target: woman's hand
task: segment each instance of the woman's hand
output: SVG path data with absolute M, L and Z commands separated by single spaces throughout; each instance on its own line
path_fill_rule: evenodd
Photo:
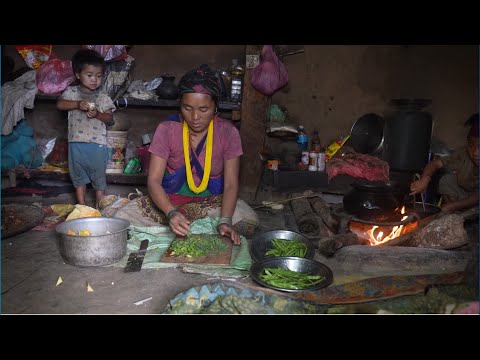
M 170 229 L 176 234 L 182 236 L 186 236 L 190 228 L 189 224 L 191 223 L 183 214 L 179 212 L 175 212 L 171 217 L 169 223 Z
M 418 193 L 422 193 L 427 189 L 430 179 L 426 177 L 422 177 L 422 178 L 416 181 L 412 182 L 410 186 L 410 191 L 411 189 L 410 195 L 413 195 Z
M 229 237 L 235 245 L 240 245 L 241 241 L 239 234 L 237 234 L 235 230 L 229 225 L 225 223 L 222 223 L 218 225 L 217 229 L 220 234 L 220 235 Z

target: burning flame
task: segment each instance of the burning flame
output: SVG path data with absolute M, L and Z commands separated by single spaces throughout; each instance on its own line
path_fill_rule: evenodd
M 369 236 L 370 245 L 373 246 L 381 244 L 400 236 L 405 225 L 394 226 L 389 234 L 384 237 L 384 231 L 379 231 L 375 237 L 374 231 L 380 227 L 375 225 L 369 230 L 365 233 Z M 403 206 L 401 210 L 401 214 L 404 215 L 400 220 L 403 221 L 409 217 L 405 215 L 405 206 Z

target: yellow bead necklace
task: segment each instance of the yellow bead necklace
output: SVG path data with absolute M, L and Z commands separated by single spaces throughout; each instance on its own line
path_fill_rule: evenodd
M 194 182 L 190 160 L 189 131 L 188 124 L 184 119 L 183 126 L 183 146 L 185 162 L 186 170 L 187 182 L 189 187 L 193 192 L 197 194 L 205 191 L 208 185 L 211 169 L 212 156 L 213 140 L 213 120 L 211 120 L 208 127 L 206 143 L 206 152 L 204 168 L 204 172 L 202 180 L 199 186 L 197 187 Z

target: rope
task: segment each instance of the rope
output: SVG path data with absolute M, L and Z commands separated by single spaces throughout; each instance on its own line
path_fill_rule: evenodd
M 297 197 L 287 199 L 271 203 L 265 204 L 255 207 L 251 208 L 254 210 L 264 207 L 270 207 L 270 206 L 279 204 L 293 200 L 305 198 L 311 198 L 320 196 L 317 194 L 312 194 L 314 195 L 304 195 Z

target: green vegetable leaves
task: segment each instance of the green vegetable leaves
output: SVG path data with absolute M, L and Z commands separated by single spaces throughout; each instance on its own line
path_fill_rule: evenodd
M 266 255 L 279 256 L 287 256 L 300 257 L 304 258 L 307 253 L 307 246 L 303 242 L 294 240 L 288 240 L 278 239 L 274 238 L 276 239 L 272 239 L 272 244 L 273 248 L 269 249 L 266 253 Z
M 217 235 L 208 235 L 206 234 L 201 236 L 188 236 L 183 240 L 177 239 L 172 243 L 171 247 L 172 251 L 171 255 L 178 256 L 183 255 L 189 257 L 196 257 L 207 256 L 211 254 L 215 254 L 224 251 L 228 249 L 227 245 L 219 239 Z
M 287 289 L 306 289 L 320 283 L 326 279 L 324 276 L 318 275 L 312 275 L 308 273 L 296 272 L 291 270 L 278 268 L 265 268 L 259 276 L 261 280 L 270 285 L 278 288 Z

